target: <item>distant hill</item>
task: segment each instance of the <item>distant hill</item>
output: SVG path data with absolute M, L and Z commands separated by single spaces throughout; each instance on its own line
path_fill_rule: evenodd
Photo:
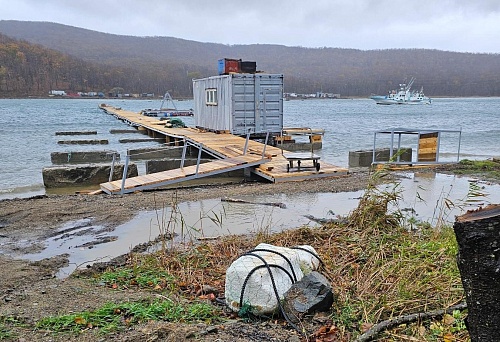
M 127 92 L 153 92 L 161 94 L 168 90 L 173 92 L 175 96 L 191 96 L 191 78 L 211 76 L 217 74 L 217 59 L 227 57 L 257 62 L 257 69 L 267 72 L 284 74 L 286 92 L 313 93 L 320 91 L 340 94 L 347 97 L 360 96 L 368 97 L 372 92 L 382 94 L 412 76 L 416 77 L 415 87 L 423 86 L 428 96 L 500 96 L 500 54 L 480 54 L 421 49 L 359 50 L 335 48 L 309 48 L 262 44 L 248 45 L 227 45 L 212 43 L 203 43 L 170 37 L 140 37 L 113 35 L 55 23 L 2 20 L 0 24 L 0 33 L 6 36 L 48 48 L 70 56 L 98 69 L 113 70 L 113 76 L 104 84 L 100 84 L 101 88 L 121 87 Z M 85 85 L 73 83 L 75 92 Z M 4 63 L 1 55 L 0 65 Z
M 69 94 L 79 92 L 96 92 L 113 93 L 122 88 L 114 85 L 136 80 L 146 73 L 137 74 L 136 70 L 123 67 L 112 67 L 84 61 L 78 58 L 34 44 L 17 40 L 0 34 L 0 97 L 15 97 L 48 96 L 50 90 L 64 90 Z

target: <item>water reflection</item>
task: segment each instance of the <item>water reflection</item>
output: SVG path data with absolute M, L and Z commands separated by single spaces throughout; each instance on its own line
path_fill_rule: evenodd
M 92 225 L 91 221 L 79 222 L 69 222 L 59 229 L 60 234 L 46 241 L 46 248 L 40 253 L 24 256 L 31 260 L 38 260 L 65 253 L 69 253 L 70 266 L 61 270 L 59 276 L 64 277 L 80 266 L 99 261 L 106 261 L 116 256 L 129 252 L 134 246 L 153 240 L 163 233 L 175 234 L 175 242 L 190 242 L 202 237 L 213 237 L 232 234 L 248 234 L 260 231 L 275 232 L 307 225 L 313 226 L 317 224 L 305 216 L 328 219 L 346 215 L 356 207 L 363 191 L 339 193 L 307 193 L 241 196 L 236 198 L 249 202 L 266 203 L 277 202 L 285 204 L 287 208 L 258 204 L 224 202 L 219 198 L 180 203 L 174 208 L 166 207 L 156 211 L 145 211 L 140 213 L 133 219 L 110 232 L 99 226 Z M 452 223 L 455 216 L 481 205 L 492 203 L 500 203 L 500 186 L 449 175 L 428 173 L 405 173 L 400 183 L 402 199 L 399 204 L 399 209 L 413 209 L 406 211 L 419 220 L 435 224 L 438 218 L 442 218 Z M 479 198 L 480 202 L 468 205 L 465 201 L 472 181 L 487 196 Z M 457 206 L 449 209 L 444 204 L 445 198 Z M 92 245 L 92 241 L 106 241 Z M 77 234 L 78 230 L 85 233 Z

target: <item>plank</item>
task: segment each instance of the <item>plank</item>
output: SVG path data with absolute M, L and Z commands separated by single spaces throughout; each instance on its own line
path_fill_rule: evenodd
M 281 154 L 289 152 L 280 148 L 249 140 L 247 147 L 247 155 L 242 155 L 246 142 L 245 138 L 226 133 L 220 134 L 200 130 L 192 127 L 182 128 L 171 128 L 163 127 L 157 119 L 143 116 L 138 113 L 113 108 L 107 106 L 106 110 L 111 114 L 136 126 L 141 130 L 149 131 L 155 136 L 164 135 L 166 139 L 186 139 L 195 144 L 201 144 L 209 150 L 226 158 L 208 163 L 199 164 L 198 173 L 202 175 L 237 167 L 243 168 L 248 164 L 262 163 L 258 168 L 260 172 L 264 173 L 271 178 L 289 179 L 297 178 L 297 172 L 287 173 L 286 168 L 288 162 Z M 192 176 L 196 173 L 196 164 L 179 169 L 165 171 L 127 179 L 126 186 L 132 189 L 141 183 L 154 185 Z M 326 173 L 347 173 L 347 169 L 335 167 L 322 161 L 321 172 Z M 116 192 L 121 190 L 121 180 L 114 182 L 101 184 L 101 188 Z M 309 174 L 317 176 L 316 172 L 301 170 L 300 175 L 305 177 Z M 262 160 L 262 152 L 265 146 L 265 156 L 268 160 Z M 422 142 L 429 137 L 422 135 Z M 434 136 L 430 135 L 430 139 L 436 140 Z

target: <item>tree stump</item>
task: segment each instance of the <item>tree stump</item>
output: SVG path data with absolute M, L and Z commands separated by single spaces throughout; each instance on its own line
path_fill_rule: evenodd
M 495 204 L 473 211 L 469 211 L 465 214 L 456 218 L 454 230 L 458 244 L 458 252 L 457 261 L 465 293 L 468 310 L 468 315 L 466 321 L 467 328 L 472 341 L 497 341 L 500 337 L 500 210 L 500 204 Z

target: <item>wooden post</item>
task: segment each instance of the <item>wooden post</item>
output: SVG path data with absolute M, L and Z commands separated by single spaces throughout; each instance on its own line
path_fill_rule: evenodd
M 454 230 L 459 247 L 457 261 L 465 293 L 468 310 L 466 324 L 472 341 L 498 341 L 500 334 L 500 214 L 500 204 L 494 204 L 474 211 L 470 211 L 463 215 L 456 218 Z

